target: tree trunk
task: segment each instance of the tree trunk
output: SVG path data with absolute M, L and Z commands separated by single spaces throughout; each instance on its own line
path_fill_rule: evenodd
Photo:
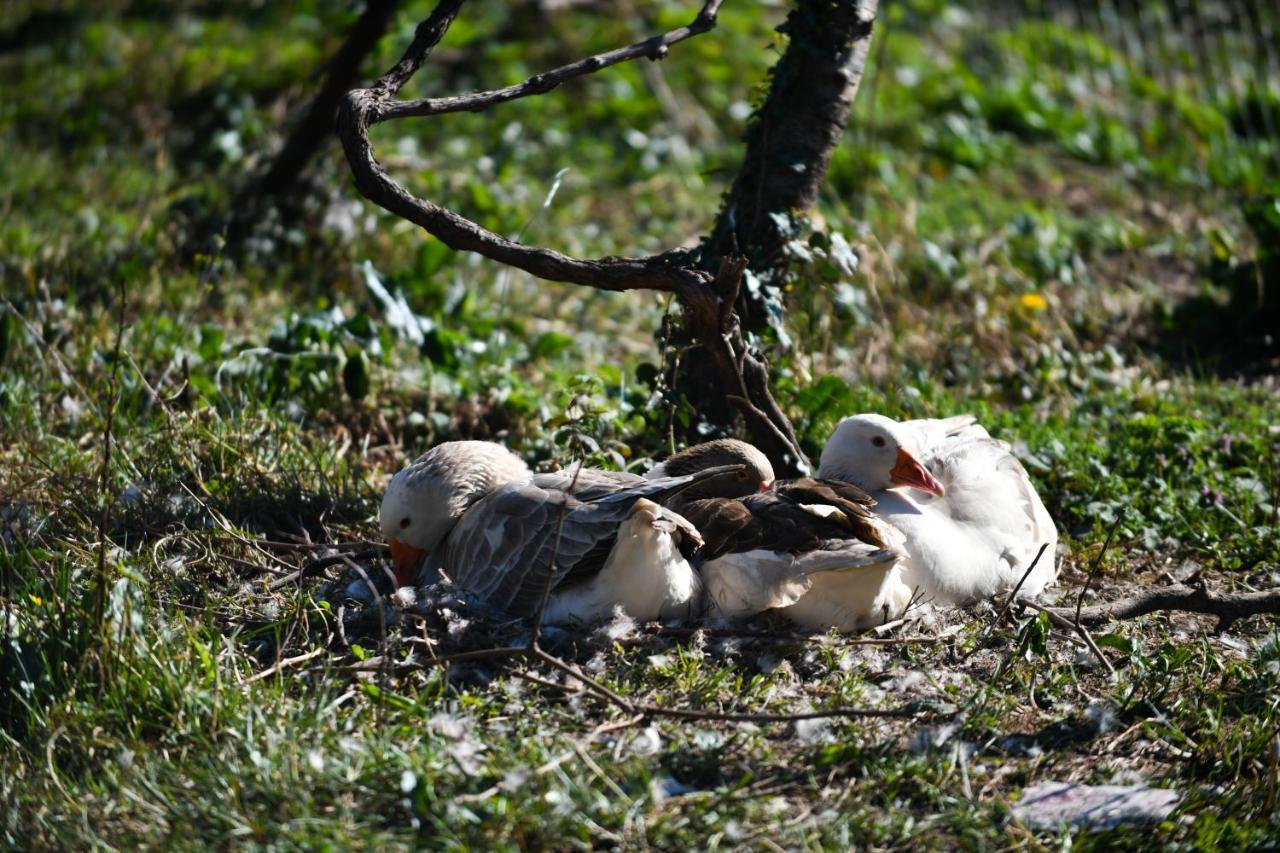
M 703 266 L 709 270 L 718 269 L 720 258 L 729 252 L 747 257 L 750 270 L 761 279 L 762 288 L 754 294 L 744 287 L 736 306 L 745 330 L 758 333 L 768 325 L 767 299 L 781 299 L 780 286 L 788 268 L 784 248 L 802 218 L 817 198 L 833 153 L 842 138 L 866 62 L 877 4 L 875 0 L 799 0 L 780 30 L 790 38 L 784 55 L 771 72 L 769 95 L 747 130 L 747 156 L 723 205 L 713 232 L 703 244 Z
M 344 44 L 327 64 L 327 72 L 323 85 L 309 106 L 305 115 L 294 129 L 266 172 L 249 187 L 249 194 L 258 197 L 278 196 L 291 188 L 319 149 L 333 134 L 338 105 L 342 97 L 358 83 L 360 68 L 364 60 L 375 48 L 389 27 L 399 0 L 367 0 L 364 11 L 353 26 Z
M 816 199 L 834 151 L 841 140 L 866 63 L 877 6 L 876 0 L 799 0 L 779 30 L 789 37 L 785 53 L 770 73 L 769 95 L 748 127 L 744 163 L 725 199 L 712 233 L 701 244 L 699 266 L 714 271 L 726 255 L 745 255 L 753 282 L 739 291 L 736 308 L 744 333 L 760 333 L 783 317 L 783 288 L 789 267 L 785 246 Z M 716 373 L 704 352 L 691 349 L 669 381 L 678 400 L 695 401 L 703 429 L 687 435 L 689 439 L 711 433 L 729 432 L 738 411 L 723 400 Z M 694 338 L 686 326 L 672 343 L 686 344 Z

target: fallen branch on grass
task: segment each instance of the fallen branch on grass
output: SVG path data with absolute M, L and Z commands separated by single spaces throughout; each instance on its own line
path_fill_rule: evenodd
M 1065 607 L 1045 608 L 1052 615 L 1084 625 L 1095 626 L 1109 621 L 1131 619 L 1159 611 L 1192 613 L 1215 616 L 1219 619 L 1217 627 L 1218 632 L 1227 630 L 1236 620 L 1259 615 L 1280 615 L 1280 588 L 1249 593 L 1214 594 L 1202 586 L 1188 586 L 1179 584 L 1111 602 L 1082 607 Z
M 295 665 L 314 659 L 324 652 L 324 648 L 318 648 L 297 656 L 283 659 L 269 667 L 243 679 L 240 683 L 246 685 L 267 678 Z

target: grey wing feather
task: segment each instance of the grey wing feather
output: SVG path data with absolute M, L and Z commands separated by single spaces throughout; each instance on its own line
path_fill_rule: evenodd
M 578 472 L 574 466 L 565 470 L 534 475 L 532 482 L 540 488 L 552 491 L 570 491 L 576 497 L 585 501 L 592 501 L 621 490 L 641 485 L 647 482 L 643 477 L 631 473 L 585 468 Z
M 571 577 L 576 581 L 600 570 L 609 551 L 603 546 L 612 538 L 639 498 L 662 499 L 701 479 L 738 471 L 740 466 L 726 466 L 692 474 L 649 481 L 637 478 L 639 485 L 614 491 L 590 502 L 562 491 L 543 488 L 533 482 L 508 483 L 467 510 L 446 541 L 443 569 L 455 584 L 482 597 L 491 606 L 521 616 L 534 615 L 546 589 L 555 589 Z M 578 565 L 588 557 L 593 565 Z
M 630 506 L 619 503 L 604 507 L 585 503 L 562 492 L 547 491 L 527 482 L 507 485 L 468 510 L 446 543 L 445 570 L 457 585 L 482 597 L 489 605 L 524 617 L 535 613 L 545 588 L 557 589 L 582 559 L 595 551 L 599 557 L 599 544 L 615 536 L 617 527 L 625 517 Z

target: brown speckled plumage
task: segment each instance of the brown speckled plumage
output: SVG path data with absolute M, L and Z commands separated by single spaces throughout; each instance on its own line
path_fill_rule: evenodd
M 868 508 L 875 503 L 864 491 L 848 483 L 807 478 L 773 482 L 773 470 L 766 457 L 753 446 L 734 439 L 723 439 L 694 446 L 664 461 L 661 471 L 668 475 L 689 474 L 713 465 L 739 464 L 747 466 L 747 477 L 710 479 L 674 497 L 666 504 L 692 522 L 705 538 L 704 556 L 708 559 L 759 548 L 796 553 L 819 547 L 823 541 L 855 539 L 884 548 L 885 544 Z M 805 506 L 829 507 L 835 510 L 824 515 Z M 764 484 L 772 484 L 767 492 L 760 489 Z
M 870 499 L 863 495 L 842 495 L 844 485 L 804 479 L 778 484 L 774 489 L 735 499 L 705 499 L 684 504 L 681 513 L 700 530 L 705 541 L 704 555 L 708 560 L 726 554 L 758 549 L 794 553 L 816 549 L 829 540 L 857 540 L 880 547 L 886 546 L 868 509 Z M 834 507 L 835 511 L 822 516 L 806 506 Z

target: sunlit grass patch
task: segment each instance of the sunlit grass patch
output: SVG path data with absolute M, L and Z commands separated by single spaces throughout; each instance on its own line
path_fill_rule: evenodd
M 859 646 L 835 637 L 797 638 L 768 618 L 735 635 L 631 629 L 551 637 L 555 650 L 633 702 L 757 712 L 909 704 L 921 717 L 767 723 L 631 719 L 552 669 L 512 660 L 423 668 L 422 623 L 359 599 L 365 579 L 343 561 L 301 580 L 295 573 L 339 544 L 376 572 L 378 499 L 389 475 L 427 446 L 459 436 L 504 441 L 534 465 L 593 464 L 640 470 L 668 447 L 674 413 L 657 393 L 665 299 L 547 284 L 455 252 L 358 199 L 337 147 L 321 152 L 298 210 L 263 214 L 237 252 L 219 228 L 248 170 L 264 162 L 356 9 L 309 1 L 300 4 L 111 8 L 92 19 L 77 13 L 0 58 L 0 558 L 0 834 L 6 846 L 675 847 L 1021 846 L 1069 839 L 1021 827 L 1011 811 L 1023 788 L 1042 780 L 1156 784 L 1184 795 L 1175 816 L 1149 829 L 1069 836 L 1077 846 L 1266 846 L 1275 835 L 1277 654 L 1274 622 L 1156 615 L 1095 630 L 1115 679 L 1076 635 L 1027 610 L 996 626 L 986 607 Z M 1175 580 L 1233 591 L 1278 585 L 1275 351 L 1266 342 L 1275 232 L 1267 143 L 1241 133 L 1270 95 L 1230 108 L 1126 63 L 1121 49 L 1063 19 L 989 28 L 985 18 L 943 3 L 887 7 L 867 80 L 809 231 L 795 235 L 787 322 L 764 337 L 778 396 L 813 454 L 841 416 L 868 410 L 915 418 L 975 412 L 1024 462 L 1064 534 L 1062 605 L 1073 605 L 1097 561 L 1086 604 Z M 727 4 L 715 35 L 693 40 L 659 64 L 632 64 L 493 113 L 404 123 L 377 144 L 404 183 L 508 236 L 586 256 L 659 251 L 696 241 L 731 177 L 782 9 Z M 476 1 L 456 24 L 416 97 L 511 83 L 541 68 L 688 20 L 682 4 L 641 2 L 611 15 L 589 6 L 533 15 L 533 6 Z M 528 631 L 458 611 L 426 636 L 470 648 Z M 394 62 L 430 2 L 405 3 L 368 73 Z M 1191 73 L 1195 56 L 1170 56 L 1174 72 Z M 114 449 L 103 471 L 107 412 Z

